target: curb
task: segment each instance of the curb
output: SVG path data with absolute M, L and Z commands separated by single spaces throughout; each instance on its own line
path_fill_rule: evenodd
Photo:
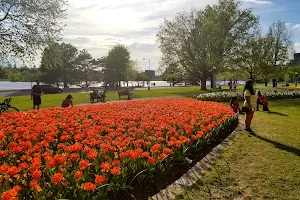
M 193 167 L 186 173 L 173 183 L 166 188 L 162 190 L 158 193 L 150 198 L 150 199 L 155 200 L 171 200 L 175 199 L 178 195 L 182 194 L 183 191 L 194 184 L 203 176 L 205 172 L 209 170 L 214 163 L 217 158 L 223 153 L 236 137 L 243 129 L 244 121 L 243 123 L 241 119 L 239 119 L 240 124 L 239 125 L 223 142 L 214 148 L 213 147 L 212 151 L 203 158 Z

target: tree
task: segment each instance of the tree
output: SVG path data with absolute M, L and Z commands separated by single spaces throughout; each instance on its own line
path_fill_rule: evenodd
M 266 37 L 266 45 L 264 45 L 265 51 L 267 52 L 264 60 L 263 67 L 263 76 L 265 80 L 265 81 L 266 86 L 268 82 L 271 78 L 273 82 L 273 87 L 277 86 L 276 85 L 276 80 L 279 76 L 283 76 L 287 68 L 288 58 L 288 53 L 292 46 L 291 36 L 284 22 L 279 21 L 274 23 L 270 26 L 269 31 Z
M 63 61 L 62 55 L 63 55 L 62 51 L 63 51 L 60 45 L 60 44 L 54 42 L 52 43 L 51 43 L 46 47 L 42 53 L 41 66 L 40 68 L 43 73 L 44 71 L 44 76 L 42 76 L 43 81 L 49 83 L 56 83 L 58 87 L 59 85 L 62 73 Z
M 162 77 L 164 81 L 169 81 L 174 87 L 174 85 L 183 81 L 183 71 L 184 70 L 180 69 L 179 65 L 175 63 L 172 63 L 167 66 L 162 74 Z
M 89 81 L 91 81 L 91 76 L 96 68 L 97 68 L 97 61 L 93 59 L 91 55 L 90 55 L 86 49 L 84 49 L 80 51 L 78 56 L 76 59 L 76 61 L 77 69 L 81 71 L 83 75 L 83 79 L 85 82 L 87 88 L 89 85 Z
M 76 59 L 78 55 L 78 49 L 74 46 L 70 44 L 67 44 L 63 43 L 60 45 L 62 52 L 62 77 L 64 85 L 64 89 L 68 87 L 68 83 L 72 82 L 76 82 L 75 76 L 76 72 L 77 71 L 75 66 L 76 62 Z
M 31 58 L 35 55 L 37 50 L 38 50 L 50 41 L 57 41 L 62 30 L 63 25 L 61 21 L 65 16 L 65 9 L 63 9 L 67 2 L 66 0 L 38 0 L 34 1 L 30 0 L 2 0 L 0 3 L 0 55 L 3 57 L 16 56 L 22 58 Z
M 43 80 L 44 80 L 50 83 L 54 83 L 54 82 L 58 83 L 63 80 L 64 86 L 66 89 L 67 87 L 69 82 L 75 82 L 76 67 L 76 59 L 78 55 L 78 49 L 70 44 L 61 43 L 63 44 L 53 43 L 52 43 L 47 47 L 46 47 L 42 54 L 41 69 L 45 74 L 44 75 Z
M 254 81 L 254 82 L 259 79 L 262 74 L 264 70 L 264 62 L 266 55 L 269 51 L 266 46 L 267 42 L 267 40 L 265 37 L 261 36 L 260 30 L 256 28 L 254 35 L 248 39 L 243 47 L 242 53 L 239 55 L 241 55 L 240 60 L 241 61 L 236 64 L 239 64 L 244 71 L 247 72 L 248 76 L 247 78 L 248 78 Z
M 127 68 L 126 74 L 127 88 L 128 86 L 128 81 L 135 81 L 137 78 L 139 71 L 138 67 L 137 66 L 137 61 L 130 60 Z
M 257 20 L 250 10 L 244 10 L 240 9 L 239 4 L 232 0 L 220 0 L 218 4 L 213 6 L 207 6 L 204 11 L 198 10 L 200 11 L 194 10 L 189 13 L 181 13 L 177 14 L 174 21 L 165 20 L 160 27 L 160 30 L 157 36 L 158 37 L 159 47 L 163 54 L 163 59 L 177 62 L 183 67 L 185 74 L 189 77 L 201 80 L 201 89 L 206 89 L 206 82 L 207 78 L 212 76 L 215 67 L 216 72 L 221 72 L 235 61 L 236 56 L 239 52 L 239 46 L 249 35 L 249 31 L 257 22 Z
M 134 80 L 138 82 L 143 81 L 149 81 L 149 77 L 143 72 L 138 72 L 137 75 L 136 79 Z
M 123 81 L 128 81 L 129 75 L 128 77 L 128 72 L 132 63 L 130 59 L 130 53 L 128 49 L 125 46 L 121 45 L 117 45 L 112 48 L 105 59 L 104 69 L 103 70 L 105 83 L 109 84 L 113 84 L 118 83 L 118 86 L 120 86 L 120 82 Z

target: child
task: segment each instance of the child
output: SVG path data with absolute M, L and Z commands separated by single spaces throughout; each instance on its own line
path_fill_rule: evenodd
M 257 111 L 259 111 L 259 105 L 263 105 L 263 111 L 267 111 L 269 110 L 268 106 L 268 102 L 265 96 L 259 91 L 258 93 L 257 104 Z
M 62 107 L 65 108 L 69 107 L 70 105 L 73 106 L 72 99 L 73 99 L 72 95 L 68 95 L 64 101 L 62 103 Z
M 232 97 L 230 101 L 230 106 L 233 110 L 235 113 L 240 113 L 239 102 L 238 104 L 237 97 Z

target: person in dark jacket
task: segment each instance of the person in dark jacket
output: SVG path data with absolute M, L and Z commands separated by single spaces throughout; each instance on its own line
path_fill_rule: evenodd
M 62 107 L 65 108 L 69 107 L 70 105 L 73 106 L 73 104 L 72 99 L 73 99 L 72 95 L 68 95 L 64 101 L 62 103 Z
M 41 101 L 42 89 L 40 85 L 40 81 L 38 80 L 36 80 L 36 86 L 35 84 L 32 88 L 32 92 L 31 95 L 32 93 L 33 104 L 33 108 L 34 110 L 37 106 L 38 111 L 39 110 L 41 103 Z

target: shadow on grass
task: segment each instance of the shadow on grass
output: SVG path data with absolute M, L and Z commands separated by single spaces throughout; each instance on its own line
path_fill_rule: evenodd
M 292 153 L 296 155 L 296 156 L 300 156 L 300 149 L 299 149 L 289 146 L 276 142 L 260 136 L 256 135 L 253 136 L 261 140 L 274 145 L 276 148 Z
M 271 111 L 266 112 L 269 114 L 273 114 L 283 116 L 289 116 L 287 115 L 279 112 Z

